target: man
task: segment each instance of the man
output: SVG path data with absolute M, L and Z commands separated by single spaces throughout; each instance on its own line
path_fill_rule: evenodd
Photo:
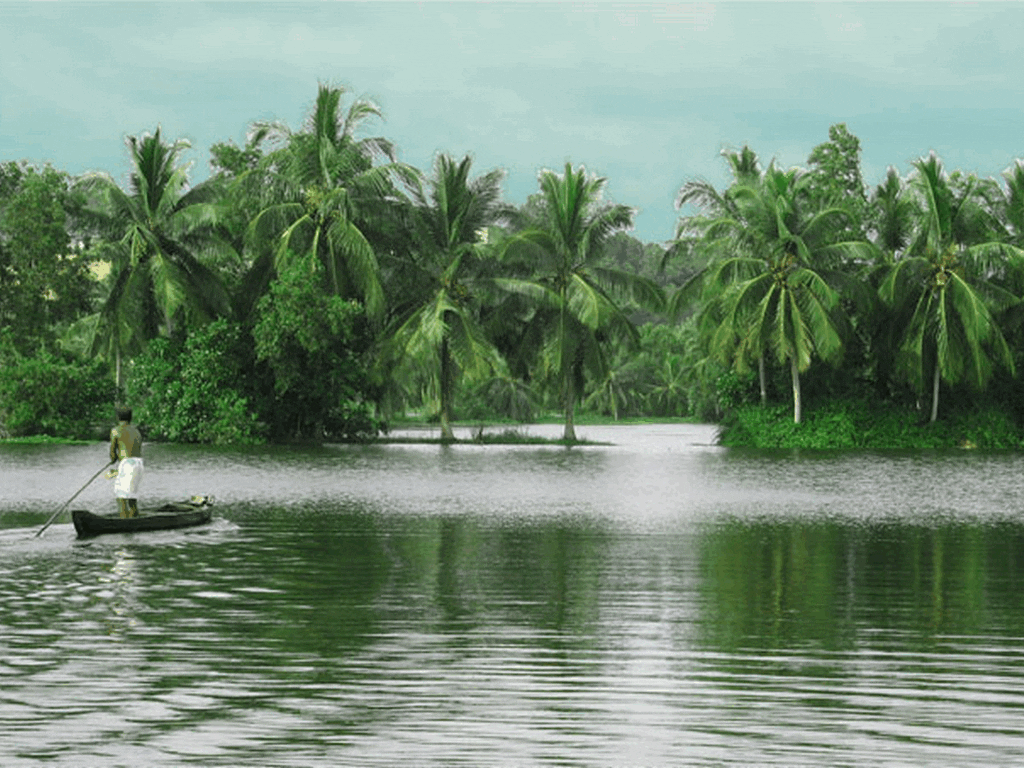
M 114 486 L 119 511 L 121 518 L 138 516 L 138 487 L 143 474 L 142 445 L 142 437 L 138 429 L 131 424 L 133 414 L 130 408 L 119 406 L 116 411 L 119 422 L 110 432 L 110 453 L 111 463 L 120 459 Z

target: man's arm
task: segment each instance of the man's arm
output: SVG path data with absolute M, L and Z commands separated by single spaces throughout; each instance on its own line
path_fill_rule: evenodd
M 117 448 L 118 444 L 118 437 L 117 428 L 111 429 L 109 453 L 111 462 L 118 460 L 118 452 Z

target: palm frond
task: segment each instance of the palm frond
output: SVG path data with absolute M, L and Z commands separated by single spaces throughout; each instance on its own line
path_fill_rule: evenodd
M 534 281 L 512 278 L 494 278 L 492 283 L 506 292 L 526 297 L 549 309 L 556 309 L 562 306 L 562 300 L 558 293 L 543 285 Z
M 266 207 L 255 216 L 248 226 L 245 237 L 246 246 L 252 252 L 258 254 L 269 251 L 276 250 L 276 244 L 283 234 L 296 219 L 304 215 L 305 211 L 304 206 L 299 203 L 284 203 Z
M 922 257 L 906 257 L 899 260 L 891 267 L 887 271 L 879 289 L 880 298 L 888 306 L 898 308 L 904 305 L 908 299 L 915 299 L 920 294 L 932 270 L 930 261 Z
M 645 277 L 621 270 L 595 266 L 589 268 L 588 272 L 602 288 L 621 300 L 631 300 L 639 306 L 654 312 L 661 312 L 665 310 L 666 304 L 666 298 L 664 290 L 654 281 Z
M 377 319 L 381 318 L 385 309 L 385 302 L 382 288 L 379 281 L 376 255 L 360 229 L 350 221 L 338 218 L 329 227 L 326 234 L 330 242 L 332 253 L 343 258 L 343 265 L 335 264 L 332 268 L 335 274 L 344 270 L 347 277 L 363 300 L 368 316 Z
M 720 194 L 710 183 L 704 180 L 695 180 L 686 183 L 681 187 L 675 201 L 675 209 L 680 209 L 686 205 L 692 204 L 710 214 L 724 214 L 729 208 L 726 198 Z
M 625 205 L 614 205 L 600 208 L 591 215 L 584 224 L 578 246 L 579 255 L 584 262 L 592 263 L 603 255 L 604 247 L 608 239 L 614 234 L 632 228 L 636 210 Z

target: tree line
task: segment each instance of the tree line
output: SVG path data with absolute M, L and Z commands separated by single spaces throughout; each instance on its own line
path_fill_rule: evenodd
M 456 417 L 531 419 L 541 410 L 562 413 L 565 439 L 574 440 L 576 408 L 618 415 L 722 417 L 742 404 L 791 400 L 793 421 L 800 423 L 808 394 L 818 403 L 852 396 L 917 409 L 926 398 L 936 420 L 943 386 L 977 406 L 991 381 L 1010 391 L 1022 345 L 1018 321 L 1024 289 L 1024 163 L 1018 161 L 999 183 L 944 169 L 935 155 L 917 161 L 906 178 L 891 167 L 883 183 L 869 191 L 860 176 L 859 141 L 840 123 L 808 157 L 808 168 L 763 167 L 752 149 L 722 152 L 733 178 L 721 191 L 703 180 L 685 181 L 676 201 L 681 213 L 676 236 L 666 247 L 633 239 L 634 208 L 604 200 L 606 180 L 573 166 L 539 172 L 537 192 L 519 207 L 503 202 L 501 169 L 474 174 L 471 158 L 439 154 L 427 173 L 399 161 L 390 140 L 364 135 L 378 107 L 323 84 L 303 126 L 256 122 L 242 147 L 228 141 L 210 147 L 211 177 L 192 185 L 180 155 L 189 145 L 156 132 L 126 138 L 131 167 L 127 190 L 102 172 L 76 177 L 23 162 L 0 163 L 0 430 L 10 433 L 81 434 L 117 399 L 132 403 L 154 438 L 209 442 L 367 436 L 407 409 L 425 409 L 449 439 Z
M 881 402 L 911 398 L 928 401 L 928 421 L 937 421 L 943 385 L 962 399 L 975 400 L 997 373 L 1003 373 L 1003 392 L 1011 388 L 1024 340 L 1020 333 L 1024 263 L 1024 162 L 1017 160 L 1004 174 L 1004 184 L 957 171 L 948 174 L 934 153 L 913 163 L 911 174 L 904 178 L 891 166 L 883 182 L 869 192 L 860 176 L 858 140 L 841 123 L 830 128 L 830 141 L 811 152 L 808 169 L 779 169 L 773 162 L 763 171 L 753 150 L 725 153 L 734 181 L 723 192 L 699 180 L 683 185 L 678 203 L 696 205 L 699 213 L 681 219 L 675 246 L 699 257 L 703 267 L 672 300 L 673 310 L 696 305 L 701 335 L 708 357 L 744 370 L 757 369 L 761 403 L 766 401 L 766 363 L 787 371 L 792 393 L 793 421 L 800 423 L 803 404 L 802 375 L 820 361 L 833 366 L 846 383 L 828 385 L 832 391 L 871 387 Z

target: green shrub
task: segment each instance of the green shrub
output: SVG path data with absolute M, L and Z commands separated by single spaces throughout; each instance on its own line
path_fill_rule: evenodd
M 135 421 L 140 424 L 147 438 L 196 443 L 243 444 L 263 442 L 263 430 L 246 396 L 244 353 L 239 329 L 225 320 L 219 320 L 191 333 L 183 343 L 175 343 L 165 338 L 153 339 L 143 354 L 132 361 L 129 367 L 127 399 L 135 410 Z
M 256 321 L 252 332 L 264 393 L 264 413 L 276 438 L 359 439 L 375 435 L 383 426 L 373 416 L 374 391 L 367 366 L 372 334 L 362 306 L 356 302 L 322 292 L 310 270 L 301 265 L 282 272 L 258 303 Z
M 1021 432 L 1009 413 L 994 408 L 958 411 L 933 424 L 923 420 L 921 411 L 866 400 L 838 400 L 807 411 L 801 424 L 793 424 L 791 407 L 780 405 L 765 407 L 746 405 L 734 409 L 723 423 L 719 441 L 724 445 L 764 448 L 860 448 L 875 449 L 963 447 L 968 448 L 1003 449 L 1022 447 Z
M 112 419 L 112 401 L 113 389 L 103 365 L 99 362 L 85 363 L 67 361 L 43 351 L 35 357 L 7 356 L 0 368 L 0 436 L 17 437 L 31 435 L 84 439 L 97 437 L 101 426 Z

